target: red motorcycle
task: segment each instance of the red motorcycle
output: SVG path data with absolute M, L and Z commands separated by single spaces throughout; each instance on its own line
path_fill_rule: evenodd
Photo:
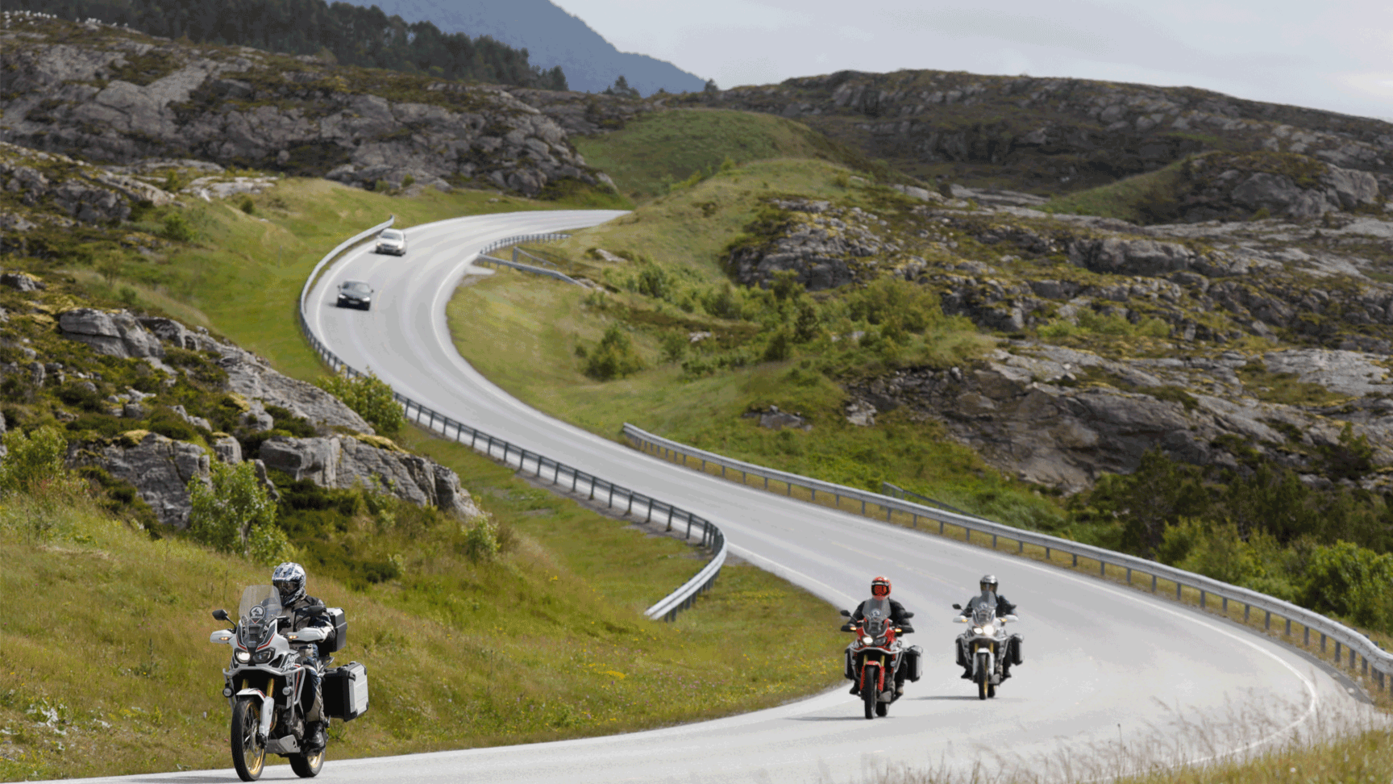
M 852 632 L 857 636 L 845 651 L 845 675 L 848 680 L 857 680 L 864 705 L 866 719 L 887 716 L 889 705 L 900 697 L 895 685 L 897 672 L 903 667 L 906 680 L 915 681 L 920 679 L 922 672 L 922 650 L 917 646 L 905 646 L 899 637 L 915 630 L 907 623 L 896 626 L 890 618 L 882 616 L 878 610 L 873 610 L 870 615 L 854 625 L 849 622 L 840 627 L 842 631 Z M 849 618 L 852 613 L 843 609 L 840 614 Z M 912 617 L 914 613 L 905 613 L 906 618 Z

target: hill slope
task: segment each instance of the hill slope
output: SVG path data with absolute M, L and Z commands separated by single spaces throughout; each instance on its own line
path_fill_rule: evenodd
M 512 0 L 502 3 L 485 0 L 357 0 L 360 5 L 376 5 L 389 14 L 399 15 L 408 20 L 429 20 L 446 32 L 462 32 L 472 36 L 486 35 L 512 46 L 525 49 L 531 62 L 546 69 L 559 66 L 564 72 L 570 89 L 587 92 L 599 92 L 612 85 L 619 76 L 625 76 L 629 85 L 647 96 L 661 89 L 673 93 L 700 91 L 705 84 L 704 80 L 668 62 L 642 54 L 621 52 L 580 19 L 547 0 Z

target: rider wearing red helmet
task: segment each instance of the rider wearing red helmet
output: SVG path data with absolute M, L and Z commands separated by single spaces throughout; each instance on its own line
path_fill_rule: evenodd
M 909 621 L 904 608 L 898 601 L 889 598 L 891 591 L 891 581 L 883 576 L 876 576 L 871 583 L 871 598 L 860 603 L 850 617 L 850 624 L 854 626 L 876 611 L 887 616 L 898 626 L 909 626 Z M 895 686 L 897 693 L 903 693 L 903 684 L 906 674 L 902 666 L 895 674 Z M 859 694 L 859 682 L 854 680 L 850 693 L 854 695 Z

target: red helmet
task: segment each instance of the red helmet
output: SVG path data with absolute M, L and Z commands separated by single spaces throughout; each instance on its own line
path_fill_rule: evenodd
M 877 576 L 872 580 L 871 587 L 872 596 L 880 598 L 888 597 L 891 592 L 891 584 L 888 578 L 881 576 Z

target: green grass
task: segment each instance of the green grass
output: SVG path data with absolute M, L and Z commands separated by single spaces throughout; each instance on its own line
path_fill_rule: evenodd
M 1171 164 L 1161 169 L 1126 178 L 1098 187 L 1053 198 L 1042 207 L 1043 211 L 1108 217 L 1140 224 L 1152 222 L 1172 204 L 1184 180 L 1183 161 Z
M 573 138 L 576 147 L 585 157 L 588 164 L 609 173 L 622 193 L 640 202 L 668 193 L 672 184 L 686 180 L 696 172 L 708 173 L 717 170 L 728 159 L 737 164 L 780 158 L 821 159 L 862 169 L 869 165 L 859 153 L 835 143 L 801 123 L 766 114 L 715 109 L 686 109 L 645 114 L 619 131 L 599 136 Z
M 468 361 L 511 394 L 548 413 L 607 437 L 617 438 L 623 423 L 741 459 L 878 492 L 882 479 L 965 508 L 1034 527 L 1057 528 L 1061 518 L 1053 501 L 994 472 L 969 450 L 949 440 L 941 426 L 896 412 L 879 418 L 875 428 L 858 428 L 844 420 L 845 393 L 818 368 L 839 356 L 835 343 L 820 344 L 808 351 L 823 353 L 690 378 L 676 362 L 664 363 L 658 346 L 661 333 L 677 329 L 735 330 L 735 323 L 653 305 L 634 294 L 609 295 L 601 308 L 590 290 L 504 271 L 463 285 L 446 309 L 456 346 Z M 643 206 L 628 217 L 579 233 L 560 245 L 532 249 L 559 262 L 565 270 L 599 280 L 630 265 L 587 260 L 586 249 L 596 247 L 647 259 L 713 283 L 726 280 L 719 264 L 721 250 L 748 224 L 765 194 L 792 192 L 811 198 L 866 198 L 873 191 L 837 185 L 838 168 L 816 161 L 778 160 L 741 167 Z M 619 381 L 597 382 L 585 376 L 575 345 L 593 346 L 616 318 L 626 324 L 649 369 Z M 939 363 L 983 350 L 980 336 L 950 327 L 926 334 L 916 345 Z M 741 414 L 773 405 L 809 417 L 813 431 L 769 432 Z M 696 205 L 716 201 L 721 207 L 704 216 Z
M 513 543 L 497 561 L 474 563 L 454 553 L 450 529 L 412 530 L 402 541 L 405 574 L 390 582 L 349 586 L 312 573 L 310 592 L 349 613 L 349 645 L 336 658 L 366 663 L 374 695 L 372 711 L 354 723 L 333 725 L 331 758 L 377 756 L 605 734 L 673 724 L 771 706 L 830 687 L 840 680 L 838 618 L 824 602 L 748 565 L 728 564 L 711 592 L 673 623 L 647 621 L 639 612 L 700 569 L 701 556 L 681 541 L 648 534 L 522 482 L 508 470 L 462 448 L 415 431 L 403 443 L 456 469 Z M 0 505 L 0 592 L 9 597 L 33 595 L 33 586 L 43 586 L 44 602 L 6 601 L 0 619 L 0 779 L 88 776 L 227 766 L 227 702 L 218 695 L 227 650 L 207 644 L 212 608 L 234 607 L 243 585 L 266 581 L 266 569 L 175 539 L 156 540 L 104 517 L 86 501 L 12 495 Z M 360 513 L 349 526 L 370 529 L 383 523 Z M 749 652 L 779 648 L 778 665 Z

